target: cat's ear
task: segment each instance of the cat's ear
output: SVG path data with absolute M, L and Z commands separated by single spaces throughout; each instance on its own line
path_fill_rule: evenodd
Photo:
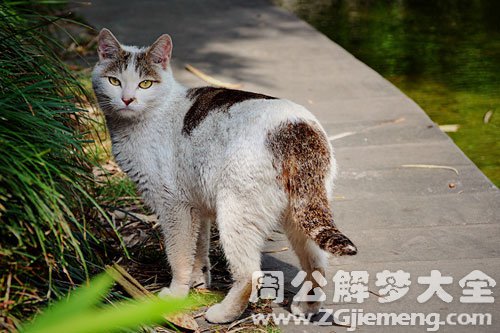
M 111 32 L 110 30 L 104 28 L 100 32 L 98 38 L 98 53 L 100 61 L 107 59 L 111 59 L 117 56 L 121 50 L 120 44 L 116 38 Z
M 170 36 L 166 34 L 163 34 L 151 45 L 148 51 L 148 54 L 152 62 L 156 63 L 161 65 L 163 69 L 166 69 L 168 63 L 171 57 L 172 49 L 172 41 Z

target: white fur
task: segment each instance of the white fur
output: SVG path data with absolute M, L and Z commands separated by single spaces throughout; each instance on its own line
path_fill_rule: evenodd
M 112 126 L 108 121 L 117 162 L 137 184 L 146 202 L 158 215 L 165 234 L 167 255 L 172 269 L 173 278 L 170 287 L 163 290 L 161 295 L 186 296 L 190 286 L 197 285 L 208 287 L 210 282 L 209 272 L 202 272 L 204 265 L 209 268 L 208 253 L 210 221 L 215 220 L 235 284 L 224 300 L 207 311 L 206 318 L 212 322 L 228 322 L 236 319 L 247 306 L 252 273 L 260 270 L 261 250 L 267 235 L 282 224 L 299 256 L 303 269 L 310 273 L 325 266 L 325 253 L 306 236 L 289 225 L 286 216 L 289 199 L 276 180 L 277 172 L 272 166 L 273 158 L 265 143 L 268 132 L 284 121 L 308 120 L 319 125 L 315 117 L 303 107 L 286 100 L 248 100 L 234 105 L 229 113 L 213 112 L 188 135 L 182 134 L 183 119 L 192 102 L 186 96 L 187 89 L 175 81 L 169 66 L 164 70 L 157 66 L 162 80 L 148 89 L 137 88 L 139 82 L 148 78 L 139 76 L 131 65 L 125 72 L 113 74 L 122 82 L 122 87 L 112 86 L 102 74 L 107 59 L 97 64 L 93 72 L 93 83 L 96 90 L 111 97 L 111 101 L 101 103 L 107 115 L 126 120 L 127 126 Z M 309 305 L 305 304 L 292 306 L 293 312 L 318 311 L 320 303 Z M 331 187 L 335 174 L 335 161 L 332 154 L 330 174 L 325 185 L 331 199 Z M 136 98 L 126 111 L 121 98 Z M 128 51 L 134 53 L 142 49 L 122 46 Z

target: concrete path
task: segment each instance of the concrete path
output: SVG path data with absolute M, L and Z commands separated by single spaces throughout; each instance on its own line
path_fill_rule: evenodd
M 221 80 L 244 83 L 244 89 L 287 98 L 306 106 L 319 118 L 332 138 L 340 168 L 334 208 L 337 224 L 358 245 L 359 253 L 356 257 L 332 258 L 328 276 L 326 309 L 363 309 L 364 312 L 439 313 L 443 322 L 447 313 L 492 313 L 492 326 L 441 326 L 438 332 L 500 332 L 500 299 L 494 304 L 461 304 L 459 280 L 474 270 L 481 270 L 500 283 L 500 192 L 492 184 L 415 103 L 375 72 L 304 22 L 265 1 L 182 0 L 154 1 L 94 0 L 92 5 L 79 11 L 95 28 L 108 27 L 124 42 L 148 45 L 161 33 L 170 33 L 174 42 L 174 73 L 179 80 L 189 86 L 204 85 L 201 81 L 182 68 L 187 62 Z M 332 277 L 338 269 L 346 271 L 369 271 L 369 298 L 361 304 L 332 302 L 334 287 Z M 380 288 L 375 285 L 376 272 L 403 270 L 411 274 L 411 284 L 408 294 L 393 303 L 380 304 L 376 295 Z M 440 270 L 442 274 L 453 277 L 453 284 L 442 286 L 454 299 L 448 304 L 435 296 L 421 305 L 416 298 L 427 289 L 417 282 L 418 276 L 429 276 L 431 270 Z M 291 290 L 290 282 L 297 272 L 297 261 L 291 250 L 264 255 L 264 268 L 285 271 L 286 289 Z M 424 326 L 364 326 L 356 329 L 361 332 L 424 332 L 436 318 L 430 314 Z M 316 327 L 290 324 L 281 326 L 284 332 L 345 332 L 347 328 L 338 326 Z M 283 235 L 276 233 L 267 247 L 272 250 L 288 246 Z M 452 170 L 402 167 L 410 164 L 442 165 L 456 168 L 458 175 Z M 277 306 L 274 311 L 284 313 L 288 308 Z M 498 286 L 492 291 L 499 297 Z

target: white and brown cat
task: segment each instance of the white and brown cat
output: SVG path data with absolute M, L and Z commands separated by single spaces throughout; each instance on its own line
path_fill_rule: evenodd
M 108 29 L 102 29 L 98 41 L 99 61 L 94 68 L 92 80 L 94 89 L 111 135 L 113 152 L 119 165 L 137 185 L 146 202 L 158 216 L 165 236 L 166 250 L 173 277 L 169 287 L 163 289 L 160 295 L 186 296 L 191 286 L 210 287 L 209 241 L 210 224 L 215 221 L 234 282 L 229 292 L 222 302 L 209 308 L 205 316 L 208 321 L 216 323 L 230 322 L 238 318 L 246 308 L 252 287 L 252 272 L 260 270 L 262 247 L 271 230 L 282 227 L 310 280 L 314 270 L 324 273 L 327 252 L 339 255 L 357 253 L 354 244 L 335 227 L 331 210 L 332 190 L 336 167 L 332 149 L 322 128 L 315 117 L 305 108 L 290 101 L 249 92 L 211 87 L 187 88 L 177 83 L 173 76 L 170 64 L 172 41 L 168 35 L 162 35 L 148 48 L 121 45 Z M 294 313 L 313 313 L 319 310 L 321 302 L 294 302 L 291 308 Z

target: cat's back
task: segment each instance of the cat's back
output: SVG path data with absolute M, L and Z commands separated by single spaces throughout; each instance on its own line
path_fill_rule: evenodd
M 181 155 L 187 157 L 182 163 L 202 166 L 210 174 L 217 174 L 230 164 L 240 165 L 243 160 L 248 164 L 268 163 L 269 155 L 269 150 L 266 143 L 270 134 L 285 123 L 306 123 L 320 129 L 322 128 L 314 115 L 302 106 L 285 99 L 280 99 L 252 92 L 210 87 L 192 88 L 187 91 L 187 97 L 190 103 L 182 121 L 182 140 L 184 144 L 179 145 L 185 149 Z
M 190 103 L 187 111 L 184 116 L 182 124 L 182 134 L 186 139 L 196 141 L 208 139 L 222 145 L 225 141 L 246 140 L 263 136 L 268 130 L 277 126 L 284 121 L 292 121 L 303 120 L 317 123 L 317 119 L 304 107 L 285 99 L 281 99 L 254 92 L 212 87 L 188 88 L 186 96 Z

